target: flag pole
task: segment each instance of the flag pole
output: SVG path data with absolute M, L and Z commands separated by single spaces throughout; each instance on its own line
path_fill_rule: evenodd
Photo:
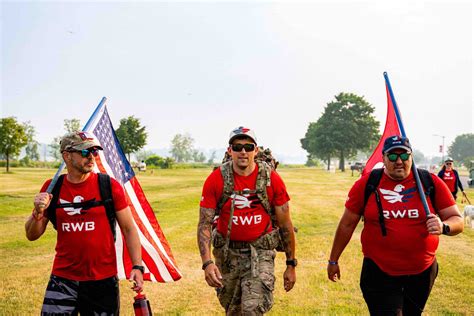
M 424 191 L 416 166 L 413 155 L 412 156 L 412 170 L 415 180 L 417 188 L 421 198 L 425 213 L 427 216 L 431 213 L 425 196 Z M 387 87 L 391 97 L 393 106 L 395 111 L 395 114 L 400 130 L 402 136 L 406 138 L 406 135 L 402 120 L 401 119 L 401 115 L 398 108 L 391 86 L 388 76 L 387 72 L 383 73 L 386 83 Z
M 61 173 L 65 167 L 65 165 L 64 161 L 62 161 L 57 171 L 51 181 L 46 191 L 46 192 L 51 193 L 53 189 L 53 188 L 57 181 Z M 91 116 L 82 130 L 84 131 L 85 130 L 89 127 L 92 122 L 92 120 L 106 101 L 108 99 L 105 97 L 103 97 Z

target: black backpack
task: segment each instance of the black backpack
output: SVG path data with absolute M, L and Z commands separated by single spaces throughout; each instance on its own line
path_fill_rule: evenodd
M 378 169 L 373 169 L 370 174 L 365 188 L 364 195 L 364 201 L 363 212 L 371 194 L 374 192 L 379 212 L 379 222 L 381 227 L 382 235 L 386 237 L 386 229 L 384 221 L 383 210 L 379 194 L 377 188 L 380 182 L 383 172 L 383 167 Z M 435 192 L 434 183 L 432 178 L 430 172 L 424 169 L 417 169 L 421 182 L 425 191 L 424 193 L 426 197 L 430 198 L 432 204 L 434 207 L 435 196 Z
M 112 194 L 110 175 L 98 173 L 98 177 L 99 191 L 100 191 L 101 201 L 95 201 L 95 200 L 77 203 L 58 203 L 60 189 L 64 179 L 65 174 L 61 175 L 58 179 L 51 192 L 53 196 L 50 205 L 46 211 L 48 219 L 53 224 L 53 228 L 57 230 L 56 215 L 56 209 L 59 208 L 71 207 L 76 208 L 82 208 L 83 210 L 87 210 L 93 207 L 104 206 L 111 230 L 115 241 L 116 239 L 116 228 L 115 230 L 116 217 Z

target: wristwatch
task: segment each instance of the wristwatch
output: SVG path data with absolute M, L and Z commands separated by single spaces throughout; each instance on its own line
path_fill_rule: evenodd
M 444 223 L 443 222 L 442 234 L 447 235 L 449 235 L 450 231 L 450 226 L 448 224 Z
M 144 273 L 144 266 L 140 265 L 135 265 L 132 267 L 132 271 L 133 269 L 140 270 L 143 275 Z
M 289 259 L 291 260 L 286 260 L 286 264 L 287 266 L 291 266 L 296 267 L 298 263 L 297 259 Z

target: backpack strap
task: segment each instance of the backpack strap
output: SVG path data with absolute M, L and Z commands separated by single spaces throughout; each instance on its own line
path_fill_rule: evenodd
M 46 210 L 46 214 L 48 219 L 52 224 L 55 230 L 56 228 L 57 230 L 56 223 L 56 210 L 58 207 L 58 203 L 60 190 L 65 176 L 65 174 L 63 174 L 58 177 L 57 181 L 54 186 L 51 193 L 53 196 L 49 206 Z
M 381 229 L 382 235 L 385 236 L 387 235 L 384 219 L 382 206 L 379 193 L 378 194 L 377 188 L 383 174 L 383 168 L 378 169 L 373 169 L 370 174 L 365 188 L 364 195 L 364 202 L 363 213 L 365 210 L 366 204 L 371 194 L 374 193 L 375 195 L 379 216 L 379 221 Z
M 217 204 L 216 211 L 216 215 L 220 215 L 219 214 L 222 208 L 226 201 L 230 198 L 233 193 L 234 187 L 234 182 L 232 165 L 232 161 L 230 160 L 223 164 L 220 168 L 223 180 L 224 185 L 223 190 L 223 192 L 220 199 Z
M 365 188 L 364 195 L 364 210 L 370 195 L 374 192 L 375 192 L 377 187 L 380 182 L 383 172 L 383 168 L 379 168 L 377 169 L 373 169 L 370 174 Z
M 98 179 L 99 189 L 101 197 L 106 213 L 113 236 L 115 242 L 116 239 L 116 214 L 114 205 L 113 200 L 110 175 L 106 174 L 98 173 Z
M 261 161 L 257 161 L 258 171 L 256 182 L 256 192 L 257 196 L 261 202 L 262 205 L 269 215 L 272 215 L 272 208 L 268 198 L 266 187 L 271 186 L 271 174 L 272 170 L 270 166 L 266 163 Z
M 425 196 L 430 198 L 432 206 L 435 207 L 435 189 L 433 180 L 431 175 L 429 171 L 424 169 L 419 169 L 417 168 L 418 173 L 423 187 Z

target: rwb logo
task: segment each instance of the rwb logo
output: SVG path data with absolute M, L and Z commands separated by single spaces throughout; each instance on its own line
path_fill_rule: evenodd
M 415 187 L 404 190 L 404 186 L 400 184 L 397 184 L 394 188 L 393 190 L 382 189 L 382 188 L 379 189 L 382 194 L 384 199 L 391 204 L 399 202 L 406 202 L 413 197 L 413 192 L 417 190 L 416 189 Z
M 65 207 L 64 210 L 67 214 L 71 216 L 81 214 L 81 212 L 82 208 Z M 81 196 L 75 196 L 72 203 L 73 203 L 80 203 L 84 201 L 84 198 Z M 63 204 L 70 203 L 72 202 L 70 202 L 66 200 L 60 199 L 60 203 Z
M 246 194 L 240 195 L 233 194 L 229 197 L 234 200 L 234 205 L 239 209 L 247 208 L 251 208 L 252 207 L 251 205 L 254 200 L 255 199 L 250 198 L 249 200 L 250 194 Z M 247 190 L 249 189 L 245 189 L 243 190 Z

